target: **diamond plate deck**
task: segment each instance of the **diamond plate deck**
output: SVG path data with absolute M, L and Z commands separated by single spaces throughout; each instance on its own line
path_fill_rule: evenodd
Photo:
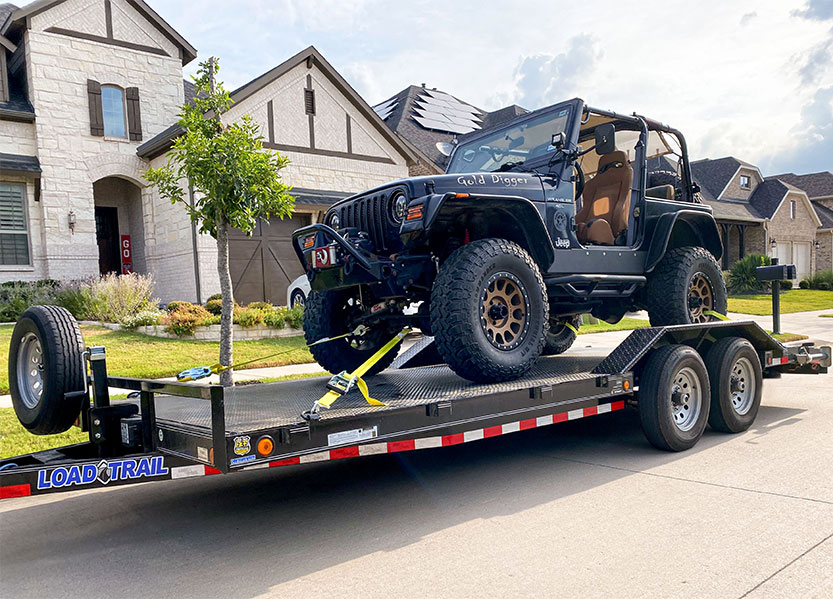
M 451 401 L 579 380 L 592 379 L 597 375 L 590 373 L 604 356 L 557 356 L 540 359 L 529 375 L 515 381 L 491 384 L 477 384 L 458 377 L 446 366 L 434 366 L 395 371 L 387 371 L 368 379 L 371 396 L 389 405 L 385 407 L 368 406 L 358 391 L 352 391 L 337 401 L 334 408 L 321 411 L 321 420 L 326 421 L 388 411 L 443 401 Z M 327 376 L 308 379 L 236 387 L 227 391 L 225 398 L 226 429 L 231 434 L 306 423 L 299 416 L 326 392 Z M 156 401 L 157 422 L 179 424 L 211 430 L 211 406 L 208 400 L 159 395 Z

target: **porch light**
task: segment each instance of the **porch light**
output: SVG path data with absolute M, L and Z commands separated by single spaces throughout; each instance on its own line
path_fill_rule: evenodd
M 773 237 L 770 242 L 771 249 L 775 250 L 777 246 L 777 243 L 775 239 Z
M 814 240 L 814 248 L 818 250 L 820 247 L 820 243 L 817 239 L 815 242 Z

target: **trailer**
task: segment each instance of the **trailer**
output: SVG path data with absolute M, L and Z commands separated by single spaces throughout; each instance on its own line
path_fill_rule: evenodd
M 694 447 L 708 425 L 725 433 L 740 433 L 751 426 L 759 409 L 764 379 L 787 373 L 808 374 L 825 373 L 831 364 L 831 348 L 807 344 L 785 347 L 754 322 L 727 321 L 636 329 L 610 353 L 595 355 L 561 355 L 541 358 L 529 374 L 512 382 L 478 384 L 463 380 L 440 362 L 431 337 L 424 337 L 397 358 L 391 368 L 367 380 L 376 405 L 371 405 L 358 389 L 349 389 L 327 410 L 316 405 L 332 380 L 326 377 L 231 387 L 169 382 L 108 376 L 105 347 L 80 347 L 80 364 L 75 364 L 71 345 L 84 342 L 71 315 L 56 307 L 33 307 L 19 320 L 11 343 L 10 376 L 16 410 L 24 425 L 41 432 L 60 425 L 33 416 L 38 398 L 59 397 L 54 408 L 90 434 L 87 442 L 0 460 L 0 499 L 219 474 L 456 445 L 626 409 L 638 409 L 644 434 L 659 450 L 680 451 Z M 137 397 L 111 402 L 109 387 L 132 390 Z

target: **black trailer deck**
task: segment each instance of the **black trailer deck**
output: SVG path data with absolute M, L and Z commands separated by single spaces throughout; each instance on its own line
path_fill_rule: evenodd
M 356 389 L 339 398 L 330 410 L 309 411 L 325 392 L 329 376 L 229 388 L 107 377 L 104 349 L 90 348 L 92 406 L 81 418 L 81 426 L 90 432 L 91 442 L 0 461 L 0 498 L 73 489 L 175 478 L 451 445 L 622 409 L 638 390 L 641 365 L 651 351 L 668 344 L 684 344 L 702 352 L 722 337 L 743 337 L 757 350 L 764 370 L 823 372 L 830 363 L 830 348 L 785 347 L 753 322 L 728 322 L 636 329 L 610 354 L 554 356 L 540 359 L 531 373 L 515 381 L 481 385 L 461 379 L 446 366 L 435 364 L 430 338 L 424 339 L 397 359 L 393 368 L 369 379 L 370 395 L 387 405 L 371 407 Z M 137 401 L 109 403 L 107 386 L 136 390 L 140 396 Z

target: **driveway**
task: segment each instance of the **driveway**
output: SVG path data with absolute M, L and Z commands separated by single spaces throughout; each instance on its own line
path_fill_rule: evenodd
M 504 597 L 508 596 L 655 597 L 833 597 L 833 441 L 833 374 L 815 376 L 788 375 L 765 383 L 764 403 L 754 428 L 736 437 L 709 432 L 693 450 L 680 454 L 661 453 L 646 444 L 635 412 L 628 410 L 459 446 L 269 470 L 0 502 L 0 597 L 178 597 Z

